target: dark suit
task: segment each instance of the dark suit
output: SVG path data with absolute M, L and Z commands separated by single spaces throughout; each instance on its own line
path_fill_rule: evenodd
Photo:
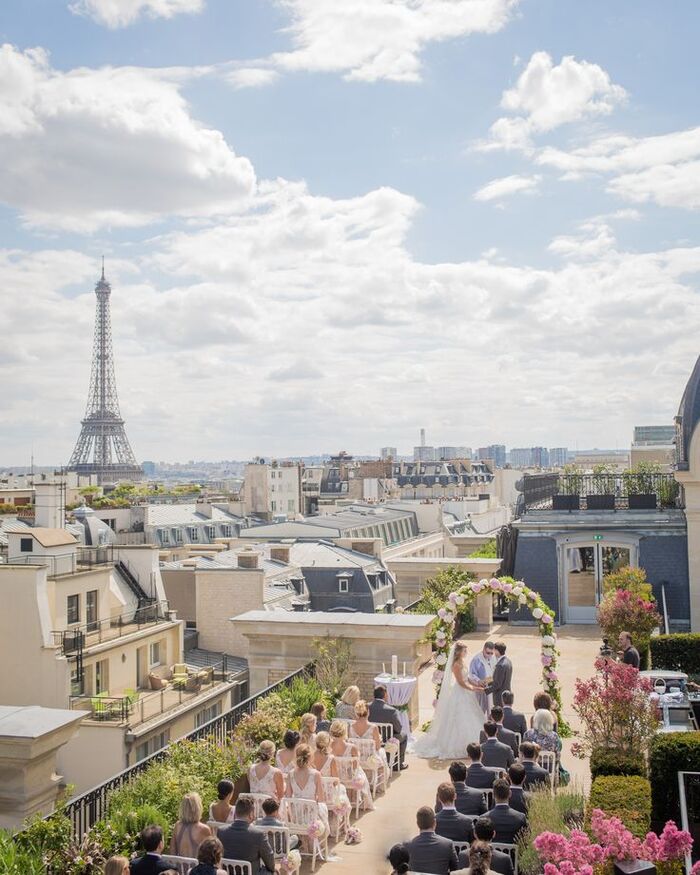
M 275 864 L 274 855 L 266 835 L 260 828 L 254 827 L 244 820 L 234 820 L 230 826 L 218 830 L 217 835 L 223 846 L 223 858 L 250 861 L 253 871 L 257 873 L 261 861 L 269 872 L 274 872 Z
M 640 668 L 640 655 L 638 651 L 634 646 L 631 646 L 623 652 L 622 662 L 633 666 L 638 669 Z
M 501 742 L 496 738 L 489 738 L 481 744 L 482 754 L 482 764 L 488 767 L 507 770 L 514 761 L 515 757 L 512 748 L 508 745 Z
M 407 739 L 406 733 L 403 731 L 398 710 L 381 699 L 374 698 L 369 706 L 369 713 L 368 718 L 371 723 L 384 723 L 391 724 L 393 728 L 395 737 L 399 740 L 399 765 L 404 762 Z
M 331 721 L 327 720 L 317 721 L 316 731 L 317 733 L 322 732 L 329 732 L 331 723 Z
M 513 752 L 515 758 L 517 759 L 519 755 L 519 747 L 516 734 L 501 724 L 498 724 L 498 729 L 496 737 L 498 741 L 509 746 Z M 480 740 L 481 743 L 487 739 L 485 733 L 482 729 Z
M 509 854 L 496 850 L 492 849 L 492 856 L 490 869 L 500 875 L 514 875 L 513 863 Z M 459 862 L 460 868 L 469 868 L 468 849 L 459 853 Z
M 537 764 L 531 761 L 521 761 L 526 773 L 522 788 L 527 791 L 531 790 L 539 783 L 549 784 L 549 773 Z
M 502 705 L 502 693 L 512 689 L 512 681 L 513 667 L 511 661 L 507 656 L 503 655 L 497 661 L 493 673 L 492 685 L 493 705 Z
M 520 734 L 521 740 L 527 730 L 527 723 L 524 714 L 516 711 L 510 706 L 503 706 L 504 714 L 503 723 L 504 727 L 513 732 Z
M 470 765 L 467 770 L 467 775 L 466 782 L 467 786 L 482 789 L 491 789 L 499 774 L 499 769 L 485 767 L 481 762 L 477 762 Z
M 412 871 L 434 875 L 445 875 L 458 868 L 458 858 L 452 841 L 433 832 L 420 832 L 414 839 L 404 845 L 409 854 L 409 864 Z
M 521 812 L 527 816 L 528 795 L 525 792 L 521 786 L 511 786 L 511 790 L 510 807 Z
M 486 810 L 486 805 L 482 791 L 467 786 L 463 781 L 453 782 L 456 793 L 455 809 L 461 814 L 469 816 L 475 816 L 483 814 Z M 436 800 L 435 807 L 436 813 L 440 811 L 442 806 L 439 800 Z
M 157 875 L 173 868 L 159 855 L 149 853 L 139 858 L 133 859 L 130 863 L 130 869 L 131 875 Z
M 464 815 L 453 809 L 447 809 L 443 808 L 436 815 L 436 826 L 435 830 L 436 834 L 457 842 L 471 842 L 473 837 L 472 818 Z
M 492 822 L 496 831 L 494 838 L 495 842 L 514 843 L 516 839 L 517 834 L 525 827 L 527 822 L 524 814 L 513 809 L 507 804 L 496 804 L 486 815 Z

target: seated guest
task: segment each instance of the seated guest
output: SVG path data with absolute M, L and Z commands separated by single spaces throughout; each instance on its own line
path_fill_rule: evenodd
M 520 761 L 525 771 L 525 778 L 522 786 L 525 791 L 530 791 L 538 784 L 549 784 L 549 773 L 537 764 L 537 747 L 531 742 L 523 742 L 520 746 Z
M 494 706 L 490 712 L 491 721 L 497 725 L 497 732 L 496 736 L 499 741 L 509 746 L 513 752 L 514 759 L 518 757 L 518 748 L 519 744 L 516 733 L 506 728 L 503 724 L 504 712 L 502 706 Z M 482 745 L 486 737 L 485 731 L 481 730 L 480 741 Z
M 355 719 L 355 714 L 354 707 L 356 702 L 360 699 L 360 692 L 359 687 L 354 685 L 347 687 L 340 699 L 337 703 L 335 711 L 336 718 Z
M 197 792 L 185 794 L 181 802 L 179 810 L 179 818 L 173 828 L 169 849 L 170 855 L 182 856 L 191 858 L 196 857 L 197 850 L 202 841 L 213 835 L 210 827 L 202 821 L 203 808 L 201 798 Z
M 401 844 L 397 844 L 392 847 L 389 852 L 388 858 L 392 868 L 390 875 L 404 875 L 409 872 L 409 853 L 405 846 Z
M 524 814 L 510 807 L 510 786 L 507 780 L 499 779 L 493 784 L 494 806 L 486 815 L 492 822 L 495 830 L 495 842 L 515 843 L 518 833 L 526 826 L 527 820 Z
M 474 841 L 470 847 L 468 853 L 469 867 L 457 870 L 456 875 L 495 875 L 495 871 L 491 869 L 492 854 L 492 850 L 489 844 L 484 842 Z
M 218 836 L 223 846 L 223 858 L 237 860 L 248 861 L 254 873 L 273 873 L 275 869 L 274 853 L 264 832 L 252 826 L 254 807 L 253 801 L 247 798 L 239 798 L 236 803 L 234 819 L 230 826 L 218 830 Z
M 322 702 L 316 702 L 311 707 L 310 712 L 316 717 L 316 732 L 328 732 L 330 728 L 330 720 L 327 719 L 326 708 L 325 704 Z
M 524 714 L 513 709 L 514 695 L 512 691 L 505 691 L 502 695 L 503 709 L 503 724 L 505 728 L 515 733 L 520 734 L 521 740 L 527 729 L 526 720 Z
M 385 774 L 388 774 L 388 762 L 386 752 L 383 748 L 381 736 L 377 725 L 369 722 L 369 709 L 367 703 L 361 699 L 356 702 L 355 707 L 356 720 L 350 724 L 349 731 L 349 738 L 361 739 L 366 740 L 371 739 L 374 744 L 376 765 L 383 770 Z
M 294 730 L 287 730 L 283 738 L 284 749 L 278 751 L 275 760 L 277 766 L 284 775 L 293 768 L 295 764 L 295 751 L 300 741 L 300 734 Z
M 466 786 L 467 766 L 462 761 L 454 761 L 449 766 L 448 773 L 456 792 L 455 808 L 461 814 L 471 816 L 483 814 L 486 810 L 486 806 L 483 791 Z M 441 803 L 438 797 L 435 808 L 437 813 L 441 807 Z
M 308 745 L 312 750 L 315 748 L 316 718 L 312 713 L 304 713 L 300 719 L 300 743 Z
M 330 735 L 326 732 L 317 732 L 315 741 L 316 749 L 313 754 L 311 762 L 312 767 L 318 771 L 322 778 L 339 778 L 338 768 L 334 756 L 330 751 Z M 346 788 L 339 780 L 335 785 L 332 803 L 330 810 L 336 817 L 339 810 L 350 810 L 350 804 Z
M 365 773 L 359 765 L 359 752 L 356 746 L 348 742 L 347 737 L 348 724 L 341 720 L 334 720 L 331 725 L 330 733 L 331 739 L 330 751 L 333 756 L 339 758 L 353 757 L 357 759 L 357 767 L 353 776 L 353 781 L 360 789 L 355 791 L 360 793 L 362 802 L 361 803 L 364 810 L 373 810 L 374 808 L 369 781 Z
M 467 746 L 467 754 L 471 762 L 467 769 L 466 780 L 467 786 L 482 789 L 490 789 L 495 781 L 498 777 L 500 770 L 493 768 L 486 768 L 481 761 L 482 757 L 481 745 L 472 741 Z
M 140 843 L 145 853 L 142 857 L 131 859 L 130 868 L 131 875 L 154 875 L 168 871 L 172 867 L 161 857 L 164 846 L 163 833 L 162 827 L 155 825 L 151 825 L 144 828 L 140 834 Z
M 523 789 L 523 785 L 526 775 L 525 767 L 519 762 L 515 762 L 508 770 L 508 775 L 510 782 L 511 788 L 510 807 L 526 815 L 527 817 L 528 801 L 528 796 Z
M 554 721 L 554 729 L 557 730 L 557 721 L 555 709 L 555 705 L 550 694 L 543 691 L 534 695 L 533 702 L 535 712 L 539 710 L 551 710 Z M 530 726 L 533 726 L 533 717 L 530 720 Z
M 509 854 L 492 848 L 491 869 L 498 875 L 514 875 L 514 870 L 512 858 Z M 492 821 L 486 816 L 478 818 L 473 827 L 475 839 L 480 842 L 489 844 L 494 840 L 495 830 Z M 469 867 L 468 849 L 459 853 L 459 863 L 460 867 Z
M 447 875 L 458 867 L 457 855 L 452 841 L 436 834 L 435 829 L 436 823 L 434 810 L 428 806 L 424 806 L 418 809 L 416 818 L 419 834 L 404 845 L 409 853 L 409 862 L 411 871 L 433 875 Z
M 106 862 L 104 870 L 104 875 L 129 875 L 130 871 L 129 861 L 127 857 L 121 856 L 112 856 Z
M 539 709 L 534 714 L 532 720 L 532 728 L 527 731 L 523 737 L 523 741 L 531 742 L 539 746 L 540 750 L 545 750 L 553 752 L 558 755 L 561 751 L 562 743 L 560 738 L 554 730 L 554 718 L 551 710 Z
M 266 827 L 272 827 L 281 828 L 287 826 L 279 817 L 279 802 L 274 797 L 270 797 L 264 800 L 262 804 L 263 816 L 254 821 L 253 825 L 264 831 Z M 297 848 L 298 842 L 298 836 L 294 835 L 289 835 L 289 849 Z
M 398 710 L 386 702 L 388 694 L 386 687 L 380 685 L 374 688 L 373 699 L 369 706 L 369 720 L 373 723 L 380 723 L 391 724 L 393 728 L 393 734 L 399 743 L 399 758 L 398 765 L 401 770 L 409 767 L 405 760 L 405 754 L 407 742 L 407 736 L 403 729 Z
M 284 779 L 283 772 L 272 764 L 276 753 L 274 742 L 265 740 L 260 743 L 257 753 L 256 762 L 249 768 L 248 776 L 250 792 L 269 795 L 281 799 L 284 794 Z
M 490 767 L 503 769 L 506 770 L 514 762 L 515 758 L 512 748 L 497 739 L 497 735 L 498 727 L 496 723 L 489 721 L 484 724 L 483 732 L 487 739 L 481 744 L 482 760 L 483 765 Z
M 189 875 L 228 875 L 227 871 L 220 867 L 223 851 L 223 847 L 221 841 L 217 838 L 212 836 L 206 839 L 201 843 L 197 852 L 198 865 L 189 870 Z
M 234 808 L 231 801 L 234 791 L 234 784 L 230 780 L 224 779 L 217 784 L 217 801 L 210 804 L 209 811 L 209 820 L 224 823 L 233 821 Z
M 436 812 L 436 823 L 435 832 L 439 835 L 458 842 L 471 842 L 473 836 L 472 831 L 472 819 L 458 812 L 455 807 L 456 793 L 454 784 L 445 782 L 439 785 L 437 791 L 437 797 L 441 805 L 440 810 Z
M 311 767 L 312 750 L 307 744 L 301 744 L 297 747 L 295 767 L 287 773 L 287 780 L 286 797 L 314 800 L 318 805 L 318 811 L 319 817 L 328 831 L 329 821 L 328 809 L 325 800 L 325 793 L 320 773 Z

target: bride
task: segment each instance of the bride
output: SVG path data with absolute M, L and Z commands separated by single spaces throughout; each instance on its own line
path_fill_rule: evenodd
M 482 691 L 484 687 L 469 680 L 468 667 L 466 662 L 467 646 L 464 641 L 458 641 L 452 646 L 444 672 L 444 678 L 430 728 L 415 744 L 415 752 L 419 757 L 447 759 L 465 756 L 468 742 L 479 741 L 480 732 L 483 728 L 485 717 L 474 693 Z

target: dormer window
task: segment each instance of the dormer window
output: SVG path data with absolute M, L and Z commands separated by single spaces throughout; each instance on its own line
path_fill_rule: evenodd
M 27 553 L 31 553 L 33 549 L 33 538 L 29 537 L 28 538 L 22 537 L 20 540 L 20 552 Z

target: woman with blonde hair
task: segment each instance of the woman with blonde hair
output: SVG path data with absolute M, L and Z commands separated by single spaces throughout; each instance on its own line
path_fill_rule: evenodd
M 201 798 L 197 792 L 185 794 L 180 804 L 178 820 L 174 826 L 169 848 L 170 855 L 189 857 L 196 857 L 198 848 L 204 839 L 212 837 L 211 828 L 201 821 L 203 810 Z
M 130 871 L 129 861 L 127 857 L 121 856 L 112 856 L 106 862 L 104 870 L 104 875 L 129 875 Z
M 305 744 L 299 744 L 296 750 L 294 768 L 287 773 L 286 797 L 314 800 L 318 803 L 319 816 L 328 830 L 328 809 L 325 803 L 325 795 L 320 773 L 311 766 L 312 754 L 311 748 Z
M 304 713 L 300 719 L 300 743 L 307 744 L 313 751 L 315 747 L 315 740 L 317 720 L 315 715 L 311 713 Z
M 361 699 L 356 702 L 355 707 L 356 720 L 350 724 L 349 735 L 350 739 L 372 740 L 374 744 L 374 755 L 371 761 L 384 772 L 384 779 L 388 781 L 388 761 L 386 752 L 382 746 L 382 741 L 378 726 L 369 722 L 369 709 L 366 701 Z
M 256 762 L 249 768 L 248 777 L 251 793 L 265 794 L 280 801 L 284 794 L 284 779 L 282 771 L 273 765 L 276 751 L 274 743 L 269 740 L 263 740 L 258 747 Z
M 358 764 L 353 777 L 353 783 L 361 796 L 363 810 L 373 810 L 374 808 L 368 777 L 359 765 L 359 752 L 356 746 L 347 741 L 347 725 L 344 721 L 335 719 L 331 724 L 330 731 L 331 742 L 330 753 L 335 757 L 352 757 L 356 759 Z
M 337 718 L 354 719 L 355 715 L 354 707 L 360 696 L 360 691 L 358 686 L 353 685 L 346 688 L 339 701 L 336 706 L 335 712 Z

